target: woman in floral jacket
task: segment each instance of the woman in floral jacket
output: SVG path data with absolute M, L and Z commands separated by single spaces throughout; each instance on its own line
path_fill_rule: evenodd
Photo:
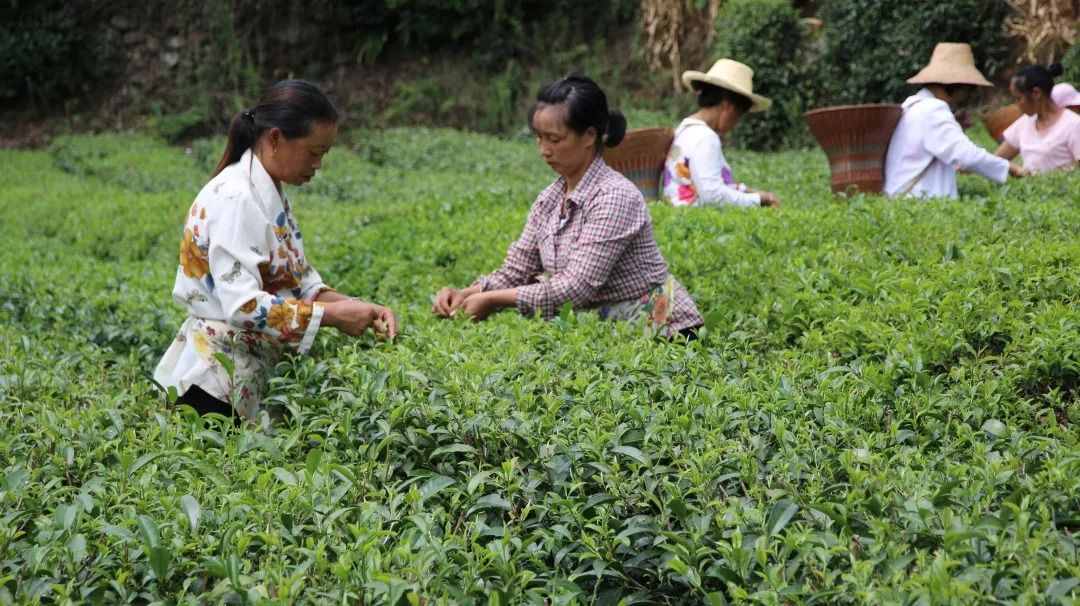
M 696 93 L 699 109 L 680 123 L 676 129 L 662 175 L 664 197 L 675 206 L 733 206 L 738 207 L 779 206 L 779 198 L 772 192 L 750 189 L 735 180 L 731 168 L 723 154 L 720 136 L 730 132 L 740 121 L 745 114 L 763 112 L 771 106 L 771 100 L 753 92 L 753 69 L 743 64 L 726 58 L 718 60 L 706 73 L 692 70 L 684 72 L 681 80 Z
M 189 314 L 155 371 L 154 379 L 163 386 L 176 388 L 180 402 L 204 414 L 214 412 L 252 420 L 258 411 L 262 387 L 270 371 L 285 351 L 307 352 L 319 327 L 330 326 L 354 336 L 368 328 L 392 338 L 397 330 L 391 309 L 340 294 L 326 286 L 305 255 L 301 233 L 281 184 L 302 185 L 313 177 L 336 136 L 340 113 L 315 84 L 291 79 L 272 86 L 254 108 L 238 113 L 231 122 L 226 148 L 210 182 L 199 193 L 186 216 L 173 295 Z

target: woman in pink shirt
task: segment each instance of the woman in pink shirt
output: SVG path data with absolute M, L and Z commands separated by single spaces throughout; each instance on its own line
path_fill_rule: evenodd
M 1016 103 L 1024 114 L 1004 132 L 1004 141 L 995 153 L 999 156 L 1010 160 L 1019 154 L 1023 156 L 1024 169 L 1032 173 L 1074 168 L 1080 160 L 1080 115 L 1062 108 L 1052 100 L 1053 78 L 1063 72 L 1060 63 L 1048 67 L 1030 66 L 1021 69 L 1011 80 L 1010 91 Z

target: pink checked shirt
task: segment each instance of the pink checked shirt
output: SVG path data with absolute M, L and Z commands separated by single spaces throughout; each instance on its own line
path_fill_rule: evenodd
M 516 305 L 522 315 L 531 317 L 537 309 L 546 320 L 553 317 L 565 302 L 571 301 L 576 308 L 587 308 L 601 304 L 637 299 L 669 278 L 668 267 L 657 245 L 650 216 L 641 194 L 629 180 L 608 166 L 598 156 L 589 167 L 568 201 L 568 215 L 560 218 L 561 199 L 567 183 L 563 176 L 540 193 L 533 205 L 520 238 L 511 244 L 502 267 L 476 281 L 483 291 L 517 287 Z M 702 325 L 703 319 L 684 287 L 677 282 L 670 328 L 674 331 Z

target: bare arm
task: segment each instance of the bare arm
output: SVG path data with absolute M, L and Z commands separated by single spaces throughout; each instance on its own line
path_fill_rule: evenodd
M 1007 142 L 1002 142 L 994 154 L 1011 161 L 1019 154 L 1019 150 Z

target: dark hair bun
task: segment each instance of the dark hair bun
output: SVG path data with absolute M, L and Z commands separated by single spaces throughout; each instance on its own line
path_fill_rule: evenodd
M 615 147 L 622 141 L 625 135 L 627 127 L 627 120 L 623 114 L 617 109 L 610 109 L 609 114 L 606 135 L 603 143 L 605 147 Z
M 1051 76 L 1055 78 L 1063 74 L 1063 67 L 1061 63 L 1053 63 L 1047 68 Z

